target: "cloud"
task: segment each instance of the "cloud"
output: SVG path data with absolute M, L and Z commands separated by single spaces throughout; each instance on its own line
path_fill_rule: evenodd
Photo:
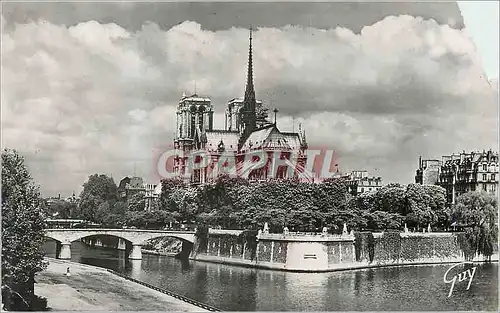
M 244 94 L 248 48 L 248 31 L 238 28 L 216 31 L 205 30 L 196 22 L 186 21 L 165 31 L 153 23 L 145 23 L 139 31 L 130 31 L 118 25 L 89 21 L 70 27 L 39 21 L 16 25 L 2 32 L 2 127 L 3 145 L 19 149 L 25 155 L 45 194 L 71 194 L 94 172 L 113 174 L 116 180 L 133 173 L 135 163 L 140 175 L 153 179 L 155 154 L 171 145 L 175 126 L 175 109 L 182 92 L 193 92 L 196 84 L 197 93 L 210 96 L 217 111 L 216 127 L 223 127 L 223 113 L 227 100 Z M 356 33 L 341 27 L 329 30 L 291 26 L 280 28 L 259 28 L 254 35 L 254 67 L 257 96 L 269 107 L 279 107 L 278 125 L 288 132 L 300 122 L 306 131 L 310 146 L 326 145 L 338 151 L 341 170 L 366 168 L 388 181 L 412 182 L 418 156 L 435 157 L 456 151 L 496 147 L 498 114 L 497 92 L 488 84 L 472 44 L 463 31 L 422 18 L 407 16 L 390 16 Z
M 456 2 L 406 2 L 402 3 L 392 2 L 385 3 L 379 2 L 326 2 L 322 3 L 290 2 L 285 5 L 279 2 L 178 2 L 157 2 L 153 4 L 149 2 L 78 2 L 27 2 L 11 1 L 3 4 L 2 11 L 4 15 L 9 17 L 7 27 L 15 26 L 16 23 L 24 23 L 41 19 L 55 24 L 71 26 L 92 20 L 102 23 L 107 23 L 111 21 L 130 31 L 134 32 L 141 28 L 145 21 L 151 21 L 159 25 L 163 29 L 168 29 L 187 20 L 191 20 L 201 24 L 203 28 L 213 31 L 227 29 L 233 26 L 238 27 L 247 27 L 251 24 L 255 27 L 275 27 L 280 28 L 288 24 L 295 25 L 306 25 L 312 27 L 324 29 L 340 26 L 348 28 L 358 34 L 363 26 L 372 24 L 388 16 L 405 14 L 427 18 L 433 18 L 441 24 L 448 24 L 455 28 L 463 28 L 463 18 Z

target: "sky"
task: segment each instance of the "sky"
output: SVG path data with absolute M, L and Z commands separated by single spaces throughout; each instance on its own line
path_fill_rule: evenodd
M 466 25 L 469 36 L 474 43 L 481 60 L 486 73 L 489 79 L 494 79 L 498 80 L 499 72 L 499 1 L 459 1 L 458 5 Z
M 198 94 L 211 97 L 216 111 L 215 126 L 223 128 L 223 114 L 227 100 L 244 95 L 248 49 L 248 27 L 254 28 L 254 77 L 257 96 L 268 108 L 279 108 L 277 124 L 282 131 L 291 131 L 301 123 L 310 147 L 325 147 L 336 151 L 340 171 L 364 169 L 387 182 L 413 183 L 419 157 L 436 158 L 456 152 L 498 148 L 498 85 L 487 82 L 495 79 L 494 64 L 479 56 L 456 3 L 176 3 L 129 3 L 2 3 L 2 146 L 16 149 L 25 156 L 28 165 L 44 196 L 69 196 L 74 190 L 77 194 L 90 174 L 99 173 L 112 175 L 116 182 L 128 175 L 138 174 L 151 183 L 156 183 L 156 156 L 171 146 L 175 127 L 175 107 L 183 92 L 192 93 L 195 87 Z

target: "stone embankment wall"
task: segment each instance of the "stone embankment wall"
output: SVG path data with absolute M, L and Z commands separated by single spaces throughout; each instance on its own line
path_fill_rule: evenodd
M 147 244 L 143 245 L 143 250 L 152 250 L 162 254 L 174 254 L 182 252 L 182 240 L 170 237 L 161 237 L 159 238 L 149 240 Z
M 255 244 L 239 238 L 240 231 L 210 230 L 208 238 L 197 238 L 190 255 L 190 259 L 283 270 L 313 272 L 381 266 L 432 263 L 461 262 L 465 260 L 464 254 L 461 248 L 457 233 L 362 233 L 354 235 L 307 235 L 261 234 Z M 490 260 L 498 260 L 498 248 L 495 253 Z M 483 256 L 476 256 L 474 261 L 483 261 Z

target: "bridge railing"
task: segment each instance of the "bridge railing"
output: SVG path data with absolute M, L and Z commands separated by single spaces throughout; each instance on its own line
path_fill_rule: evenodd
M 289 232 L 287 233 L 261 233 L 259 239 L 276 240 L 296 240 L 301 241 L 314 240 L 325 241 L 338 240 L 342 241 L 347 240 L 352 240 L 355 238 L 349 234 L 339 235 L 338 234 L 318 233 Z
M 183 234 L 190 233 L 188 234 L 193 234 L 196 232 L 189 230 L 190 231 L 184 230 L 185 231 L 179 230 L 169 230 L 157 229 L 159 230 L 151 229 L 132 229 L 110 228 L 82 228 L 78 229 L 72 228 L 58 228 L 54 229 L 45 229 L 45 231 L 74 231 L 72 232 L 79 231 L 93 231 L 104 232 L 109 231 L 118 232 L 122 231 L 123 232 L 148 232 L 169 233 L 179 233 Z

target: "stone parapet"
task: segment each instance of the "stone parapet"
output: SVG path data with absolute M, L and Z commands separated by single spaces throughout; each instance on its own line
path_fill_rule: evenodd
M 296 233 L 278 234 L 260 233 L 255 244 L 229 235 L 227 231 L 217 233 L 210 232 L 205 244 L 206 248 L 192 254 L 191 259 L 221 263 L 282 270 L 304 272 L 317 272 L 376 267 L 425 264 L 454 263 L 465 261 L 464 254 L 458 242 L 456 233 L 398 233 L 372 233 L 373 237 L 353 235 L 307 234 L 300 235 Z M 489 260 L 498 262 L 498 254 L 496 250 Z M 476 256 L 473 261 L 478 262 L 487 261 L 483 256 Z

